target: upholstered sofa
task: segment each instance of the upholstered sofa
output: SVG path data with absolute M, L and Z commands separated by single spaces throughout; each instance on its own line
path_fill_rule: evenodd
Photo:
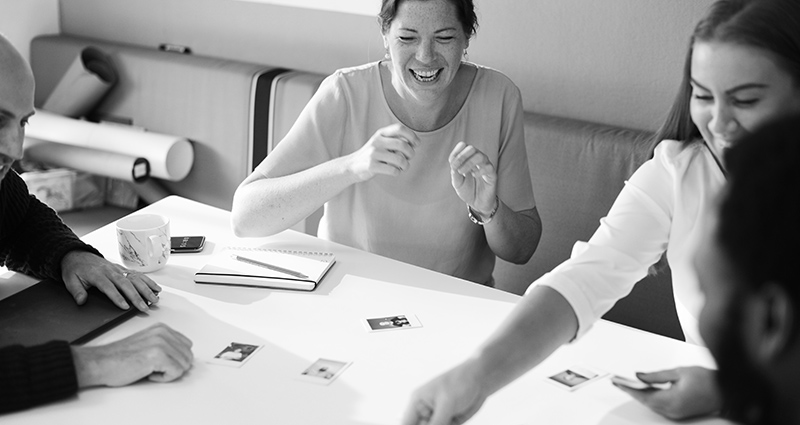
M 494 273 L 497 288 L 520 294 L 534 281 L 569 257 L 575 241 L 586 241 L 598 227 L 600 219 L 607 213 L 628 177 L 650 156 L 652 134 L 647 132 L 528 112 L 525 116 L 525 137 L 533 187 L 539 213 L 543 223 L 543 233 L 538 249 L 527 264 L 515 265 L 499 260 Z M 681 339 L 683 335 L 677 320 L 669 270 L 665 270 L 638 283 L 632 293 L 616 305 L 604 318 L 642 329 Z

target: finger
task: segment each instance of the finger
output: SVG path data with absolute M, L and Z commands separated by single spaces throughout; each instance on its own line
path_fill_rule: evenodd
M 193 342 L 187 337 L 183 334 L 173 329 L 166 325 L 162 324 L 163 327 L 168 330 L 171 335 L 183 346 L 190 349 L 193 345 Z
M 407 169 L 410 165 L 410 163 L 403 155 L 396 152 L 386 151 L 377 151 L 373 157 L 377 162 L 395 167 L 399 171 L 403 171 Z
M 412 148 L 416 148 L 420 143 L 419 137 L 416 134 L 416 133 L 409 128 L 401 124 L 396 124 L 391 126 L 383 128 L 379 133 L 385 137 L 400 138 Z
M 461 165 L 458 169 L 458 172 L 464 175 L 471 175 L 477 177 L 481 175 L 481 168 L 486 166 L 485 161 L 482 155 L 473 152 L 473 155 L 465 159 Z
M 455 170 L 451 168 L 451 179 L 453 186 L 457 188 L 461 186 L 464 182 L 466 179 L 466 177 L 462 175 Z
M 78 305 L 84 304 L 88 295 L 86 289 L 79 278 L 73 275 L 65 279 L 65 286 L 70 294 L 72 295 Z
M 467 146 L 465 142 L 461 141 L 454 146 L 454 147 L 450 154 L 449 153 L 448 161 L 452 164 L 455 159 L 466 146 Z
M 648 383 L 671 383 L 679 380 L 680 376 L 677 369 L 672 369 L 668 370 L 665 370 L 647 373 L 643 372 L 637 372 L 635 376 L 641 380 Z
M 416 425 L 427 424 L 430 419 L 432 412 L 431 408 L 421 402 L 416 403 L 412 403 L 407 409 L 403 417 L 401 424 L 404 425 Z
M 139 292 L 131 280 L 133 278 L 132 274 L 115 273 L 111 278 L 107 278 L 97 286 L 111 298 L 111 293 L 117 293 L 122 292 L 127 300 L 135 306 L 139 311 L 147 311 L 149 308 L 147 304 L 142 298 Z
M 125 277 L 129 280 L 136 290 L 139 295 L 144 297 L 148 301 L 154 304 L 159 302 L 158 293 L 162 289 L 148 277 L 142 274 L 133 272 L 128 272 L 127 276 L 123 275 Z
M 171 382 L 181 377 L 188 369 L 175 362 L 167 362 L 159 366 L 159 370 L 155 371 L 147 376 L 148 380 L 155 382 Z
M 130 308 L 130 306 L 126 299 L 119 291 L 114 283 L 104 276 L 100 276 L 91 283 L 103 293 L 115 304 L 119 307 L 126 310 Z
M 475 148 L 470 145 L 465 145 L 461 150 L 453 155 L 450 161 L 451 168 L 453 168 L 460 171 L 460 169 L 464 164 L 475 152 Z
M 432 414 L 430 418 L 429 425 L 452 425 L 454 418 L 454 409 L 453 402 L 447 397 L 442 397 L 436 405 L 436 406 L 432 408 Z
M 415 150 L 413 146 L 403 138 L 393 137 L 388 137 L 377 140 L 376 146 L 380 149 L 395 153 L 403 157 L 404 159 L 409 160 L 415 156 Z
M 659 392 L 663 390 L 651 389 L 639 390 L 624 386 L 615 384 L 612 384 L 638 401 L 643 404 L 648 405 L 655 392 Z
M 185 368 L 190 367 L 193 360 L 193 354 L 191 350 L 192 343 L 188 338 L 164 324 L 158 324 L 143 331 L 150 342 L 158 351 L 179 364 Z
M 157 283 L 147 276 L 143 274 L 139 273 L 136 273 L 136 276 L 140 278 L 147 286 L 151 291 L 152 292 L 156 294 L 156 295 L 162 291 L 162 287 L 160 287 Z

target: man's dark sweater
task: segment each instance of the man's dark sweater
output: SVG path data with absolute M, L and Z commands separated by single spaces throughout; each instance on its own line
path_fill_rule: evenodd
M 84 250 L 100 255 L 95 249 L 81 241 L 61 220 L 54 211 L 28 193 L 28 189 L 21 177 L 13 171 L 9 172 L 0 184 L 0 263 L 10 269 L 41 279 L 49 278 L 61 281 L 61 261 L 68 252 L 75 250 Z M 54 341 L 34 347 L 13 346 L 0 348 L 0 412 L 7 412 L 26 408 L 71 396 L 77 392 L 78 384 L 70 347 L 65 341 Z

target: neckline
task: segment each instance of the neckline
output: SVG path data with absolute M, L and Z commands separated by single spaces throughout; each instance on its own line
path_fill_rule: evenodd
M 407 123 L 400 119 L 390 105 L 385 92 L 385 88 L 381 70 L 381 66 L 385 61 L 381 60 L 375 63 L 376 75 L 380 89 L 381 97 L 385 108 L 398 122 L 406 126 L 416 133 L 423 134 L 434 134 L 445 129 L 458 119 L 464 111 L 466 105 L 473 94 L 476 80 L 477 80 L 481 67 L 471 62 L 462 61 L 461 64 L 475 68 L 475 72 L 470 82 L 470 86 L 467 94 L 459 107 L 458 111 L 454 114 L 452 118 L 440 126 L 431 130 L 424 131 L 415 129 Z
M 707 142 L 703 139 L 703 144 L 706 148 L 714 160 L 720 171 L 725 179 L 726 180 L 728 180 L 728 175 L 724 167 L 723 166 L 721 161 L 710 147 Z

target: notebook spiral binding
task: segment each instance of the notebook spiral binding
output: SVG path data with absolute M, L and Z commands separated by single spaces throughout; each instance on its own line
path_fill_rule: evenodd
M 270 248 L 248 247 L 225 247 L 224 250 L 243 251 L 262 251 L 277 252 L 287 254 L 310 256 L 333 256 L 333 253 L 329 252 L 319 251 L 310 251 L 298 250 L 284 249 Z

